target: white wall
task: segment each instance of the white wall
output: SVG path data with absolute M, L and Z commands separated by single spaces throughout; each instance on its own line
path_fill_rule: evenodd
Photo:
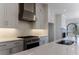
M 79 18 L 74 18 L 72 19 L 67 19 L 66 22 L 66 26 L 70 23 L 79 23 Z

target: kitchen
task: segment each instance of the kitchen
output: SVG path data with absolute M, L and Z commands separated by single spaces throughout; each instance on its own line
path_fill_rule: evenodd
M 79 16 L 78 17 L 79 10 L 78 12 L 79 6 L 78 8 L 79 4 L 79 3 L 4 3 L 0 4 L 0 15 L 1 13 L 0 20 L 0 55 L 77 55 L 79 54 L 78 37 L 78 24 L 79 20 L 78 22 Z M 71 24 L 71 26 L 67 28 L 67 24 L 68 25 Z M 77 24 L 77 26 L 74 26 L 72 23 Z M 77 30 L 76 28 L 77 27 Z

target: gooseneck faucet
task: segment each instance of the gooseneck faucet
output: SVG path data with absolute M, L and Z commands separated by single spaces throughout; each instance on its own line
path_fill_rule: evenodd
M 75 29 L 74 27 L 75 31 L 74 30 L 75 34 L 75 43 L 77 43 L 77 25 L 75 23 L 71 23 L 67 25 L 67 35 L 68 37 L 69 32 L 68 31 L 69 29 L 68 28 L 70 25 L 74 25 Z

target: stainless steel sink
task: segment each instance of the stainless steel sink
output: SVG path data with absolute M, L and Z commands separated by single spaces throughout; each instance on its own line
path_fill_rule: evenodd
M 75 42 L 74 41 L 66 40 L 62 40 L 58 42 L 56 43 L 58 44 L 67 45 L 71 45 Z

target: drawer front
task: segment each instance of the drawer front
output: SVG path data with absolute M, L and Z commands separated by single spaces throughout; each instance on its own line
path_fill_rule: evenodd
M 17 41 L 13 42 L 13 45 L 16 46 L 23 45 L 23 41 Z

